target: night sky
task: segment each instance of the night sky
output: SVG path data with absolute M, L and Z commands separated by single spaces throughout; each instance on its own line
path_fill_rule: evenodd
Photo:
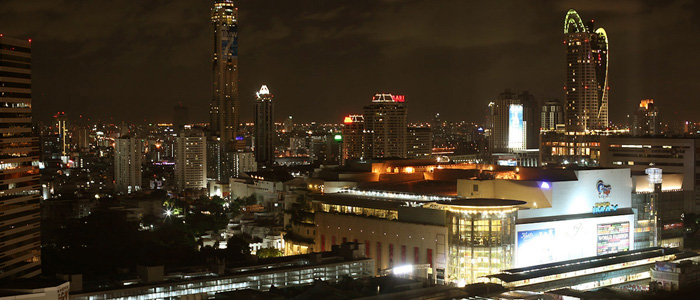
M 610 39 L 610 120 L 621 123 L 643 98 L 653 98 L 666 117 L 699 120 L 700 104 L 700 1 L 423 1 L 333 1 L 241 0 L 234 2 L 239 9 L 239 49 L 241 121 L 253 121 L 253 97 L 261 84 L 267 84 L 275 96 L 277 121 L 290 114 L 298 121 L 340 122 L 345 114 L 362 112 L 362 108 L 376 92 L 406 94 L 410 121 L 427 121 L 437 111 L 447 120 L 484 121 L 487 104 L 506 88 L 518 91 L 528 90 L 539 99 L 563 98 L 565 48 L 562 42 L 565 12 L 574 7 L 584 20 L 595 19 L 596 27 L 605 27 Z M 180 102 L 190 107 L 191 121 L 208 122 L 208 109 L 211 96 L 211 55 L 213 40 L 210 24 L 210 11 L 213 1 L 201 0 L 123 0 L 101 1 L 71 0 L 0 0 L 0 32 L 9 37 L 31 38 L 33 47 L 33 112 L 36 120 L 47 121 L 57 111 L 66 111 L 72 118 L 81 115 L 100 120 L 170 122 L 174 105 Z

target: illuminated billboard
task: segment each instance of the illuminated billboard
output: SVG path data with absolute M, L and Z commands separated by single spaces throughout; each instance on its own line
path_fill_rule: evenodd
M 519 104 L 511 104 L 509 107 L 509 115 L 508 138 L 508 149 L 525 149 L 525 135 L 523 117 L 523 106 Z
M 556 250 L 553 248 L 555 244 L 555 229 L 551 228 L 546 229 L 541 229 L 525 231 L 519 231 L 517 234 L 517 248 L 518 254 L 521 258 L 518 264 L 528 266 L 552 262 L 556 260 Z
M 516 248 L 514 267 L 526 267 L 539 264 L 589 257 L 621 251 L 633 250 L 634 232 L 630 228 L 630 224 L 634 224 L 634 214 L 630 212 L 629 214 L 623 215 L 591 217 L 584 217 L 565 220 L 525 223 L 516 225 Z
M 618 223 L 600 224 L 597 225 L 597 255 L 609 254 L 621 251 L 626 251 L 630 250 L 629 243 L 630 245 L 630 222 L 619 222 Z

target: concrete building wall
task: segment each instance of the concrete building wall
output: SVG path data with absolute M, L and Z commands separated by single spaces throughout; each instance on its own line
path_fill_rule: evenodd
M 400 222 L 382 219 L 316 212 L 315 217 L 316 230 L 315 243 L 318 251 L 329 251 L 332 245 L 338 245 L 344 241 L 356 241 L 370 246 L 365 250 L 366 257 L 375 258 L 375 264 L 378 269 L 385 269 L 406 264 L 415 264 L 416 248 L 418 255 L 418 264 L 426 264 L 432 262 L 433 274 L 436 268 L 445 268 L 444 261 L 438 262 L 438 254 L 440 249 L 446 249 L 446 244 L 447 227 Z M 427 257 L 430 252 L 433 257 Z

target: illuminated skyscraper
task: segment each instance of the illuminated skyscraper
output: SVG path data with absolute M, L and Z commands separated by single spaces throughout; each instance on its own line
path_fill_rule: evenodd
M 212 59 L 213 67 L 213 97 L 210 107 L 210 115 L 211 119 L 210 128 L 213 133 L 219 136 L 222 143 L 225 147 L 234 140 L 238 127 L 239 106 L 238 89 L 239 85 L 238 76 L 238 43 L 237 10 L 231 0 L 216 0 L 213 8 L 211 17 L 214 34 L 214 51 Z
M 124 193 L 131 193 L 141 190 L 142 180 L 141 164 L 142 162 L 142 145 L 140 139 L 128 135 L 116 139 L 115 143 L 114 156 L 115 188 L 117 192 Z
M 575 10 L 571 9 L 566 13 L 564 32 L 564 41 L 567 51 L 567 62 L 565 90 L 565 126 L 567 131 L 580 131 L 604 129 L 608 126 L 608 43 L 607 34 L 603 28 L 594 29 L 593 20 L 584 24 L 581 18 Z
M 188 131 L 184 131 L 177 137 L 175 153 L 176 164 L 175 165 L 175 174 L 178 190 L 182 191 L 188 189 L 192 189 L 197 190 L 206 188 L 207 184 L 207 176 L 206 178 L 207 169 L 206 138 L 204 134 L 197 131 L 192 130 Z
M 655 107 L 653 99 L 646 99 L 641 101 L 638 110 L 634 113 L 632 125 L 630 129 L 632 135 L 655 135 L 661 133 L 661 126 L 658 115 L 659 111 L 657 107 Z
M 60 141 L 61 155 L 66 156 L 70 153 L 69 133 L 67 127 L 67 117 L 65 112 L 59 112 L 54 116 L 55 120 L 56 132 L 58 137 Z
M 0 36 L 0 110 L 4 116 L 0 121 L 0 148 L 4 149 L 0 157 L 0 248 L 0 281 L 4 279 L 32 277 L 41 274 L 41 237 L 40 226 L 41 216 L 40 201 L 39 140 L 32 132 L 31 65 L 31 42 L 4 37 Z
M 407 154 L 406 142 L 407 128 L 407 112 L 403 95 L 377 94 L 372 99 L 372 103 L 364 108 L 364 123 L 366 135 L 365 150 L 365 158 L 406 158 Z
M 494 102 L 490 103 L 491 112 L 492 128 L 490 140 L 490 148 L 493 153 L 503 153 L 536 148 L 539 141 L 538 135 L 539 131 L 539 127 L 536 123 L 536 118 L 534 117 L 535 105 L 534 97 L 526 91 L 519 95 L 506 88 L 504 92 L 500 93 L 498 97 Z
M 343 137 L 343 152 L 342 161 L 344 164 L 347 160 L 354 159 L 361 159 L 365 158 L 364 149 L 365 145 L 364 118 L 362 115 L 350 115 L 344 118 Z
M 260 90 L 256 94 L 257 98 L 255 102 L 255 158 L 257 162 L 263 165 L 272 165 L 274 162 L 274 144 L 276 132 L 274 121 L 274 107 L 273 96 L 269 91 L 266 85 L 263 85 Z

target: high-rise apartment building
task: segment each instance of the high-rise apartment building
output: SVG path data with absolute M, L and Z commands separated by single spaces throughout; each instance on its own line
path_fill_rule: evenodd
M 567 131 L 580 131 L 606 129 L 608 125 L 608 42 L 607 34 L 603 28 L 598 28 L 594 30 L 593 21 L 584 22 L 575 10 L 571 9 L 566 13 L 564 29 L 564 44 L 566 48 L 566 81 L 564 86 L 565 92 L 565 123 Z
M 661 126 L 659 118 L 659 113 L 658 109 L 655 105 L 653 99 L 641 100 L 638 110 L 633 114 L 633 121 L 630 128 L 632 135 L 655 135 L 661 133 Z
M 343 163 L 343 136 L 340 134 L 318 134 L 310 136 L 309 150 L 309 154 L 312 162 L 318 162 L 325 165 L 338 165 Z
M 408 127 L 407 138 L 407 158 L 430 158 L 432 154 L 432 135 L 430 127 Z
M 177 138 L 176 142 L 175 157 L 176 161 L 175 168 L 175 174 L 178 190 L 182 191 L 188 189 L 202 189 L 207 187 L 207 164 L 206 137 L 202 132 L 196 131 L 183 131 Z
M 361 115 L 350 115 L 344 118 L 344 126 L 342 131 L 343 135 L 343 155 L 342 159 L 344 164 L 347 160 L 356 159 L 363 159 L 366 157 L 364 152 L 365 147 L 364 117 Z
M 0 34 L 0 111 L 4 116 L 0 121 L 0 146 L 3 150 L 0 159 L 0 279 L 21 278 L 32 277 L 41 274 L 41 242 L 40 229 L 41 213 L 40 204 L 39 139 L 32 132 L 31 67 L 31 42 L 4 37 Z
M 492 153 L 503 153 L 529 149 L 538 148 L 538 141 L 539 127 L 536 123 L 534 111 L 536 107 L 534 97 L 526 91 L 519 95 L 506 88 L 504 92 L 500 93 L 497 99 L 490 104 L 492 125 L 490 143 Z
M 72 144 L 74 144 L 78 152 L 88 152 L 90 149 L 91 140 L 90 134 L 91 136 L 91 131 L 89 126 L 85 125 L 78 125 L 74 127 L 72 136 L 71 137 Z
M 132 136 L 127 135 L 116 139 L 115 144 L 114 162 L 115 182 L 115 188 L 118 193 L 132 193 L 140 190 L 142 185 L 142 171 L 141 167 L 142 161 L 142 144 L 140 140 Z
M 238 119 L 240 106 L 238 95 L 239 82 L 238 77 L 238 29 L 237 10 L 231 0 L 216 0 L 212 11 L 211 20 L 214 33 L 214 50 L 212 59 L 213 67 L 213 98 L 210 105 L 211 131 L 220 137 L 222 145 L 226 148 L 235 138 L 238 128 Z
M 216 181 L 229 180 L 226 177 L 227 173 L 225 172 L 226 166 L 226 153 L 223 148 L 219 137 L 215 136 L 207 136 L 206 146 L 207 164 L 207 179 L 211 181 Z
M 255 102 L 255 157 L 258 164 L 271 166 L 274 162 L 275 137 L 276 133 L 274 121 L 274 106 L 273 97 L 266 85 L 263 85 L 260 90 L 256 94 L 257 98 Z
M 230 172 L 230 176 L 238 178 L 242 177 L 244 173 L 249 172 L 257 172 L 257 164 L 255 160 L 254 152 L 247 152 L 239 151 L 237 152 L 227 152 L 227 159 L 230 163 L 231 168 Z
M 406 158 L 407 111 L 405 103 L 405 99 L 403 95 L 382 94 L 378 93 L 372 99 L 372 103 L 364 108 L 364 123 L 366 136 L 365 151 L 366 158 Z
M 546 131 L 556 130 L 558 125 L 564 125 L 564 113 L 560 101 L 556 100 L 550 100 L 545 102 L 541 105 L 540 116 L 541 124 L 539 129 Z

